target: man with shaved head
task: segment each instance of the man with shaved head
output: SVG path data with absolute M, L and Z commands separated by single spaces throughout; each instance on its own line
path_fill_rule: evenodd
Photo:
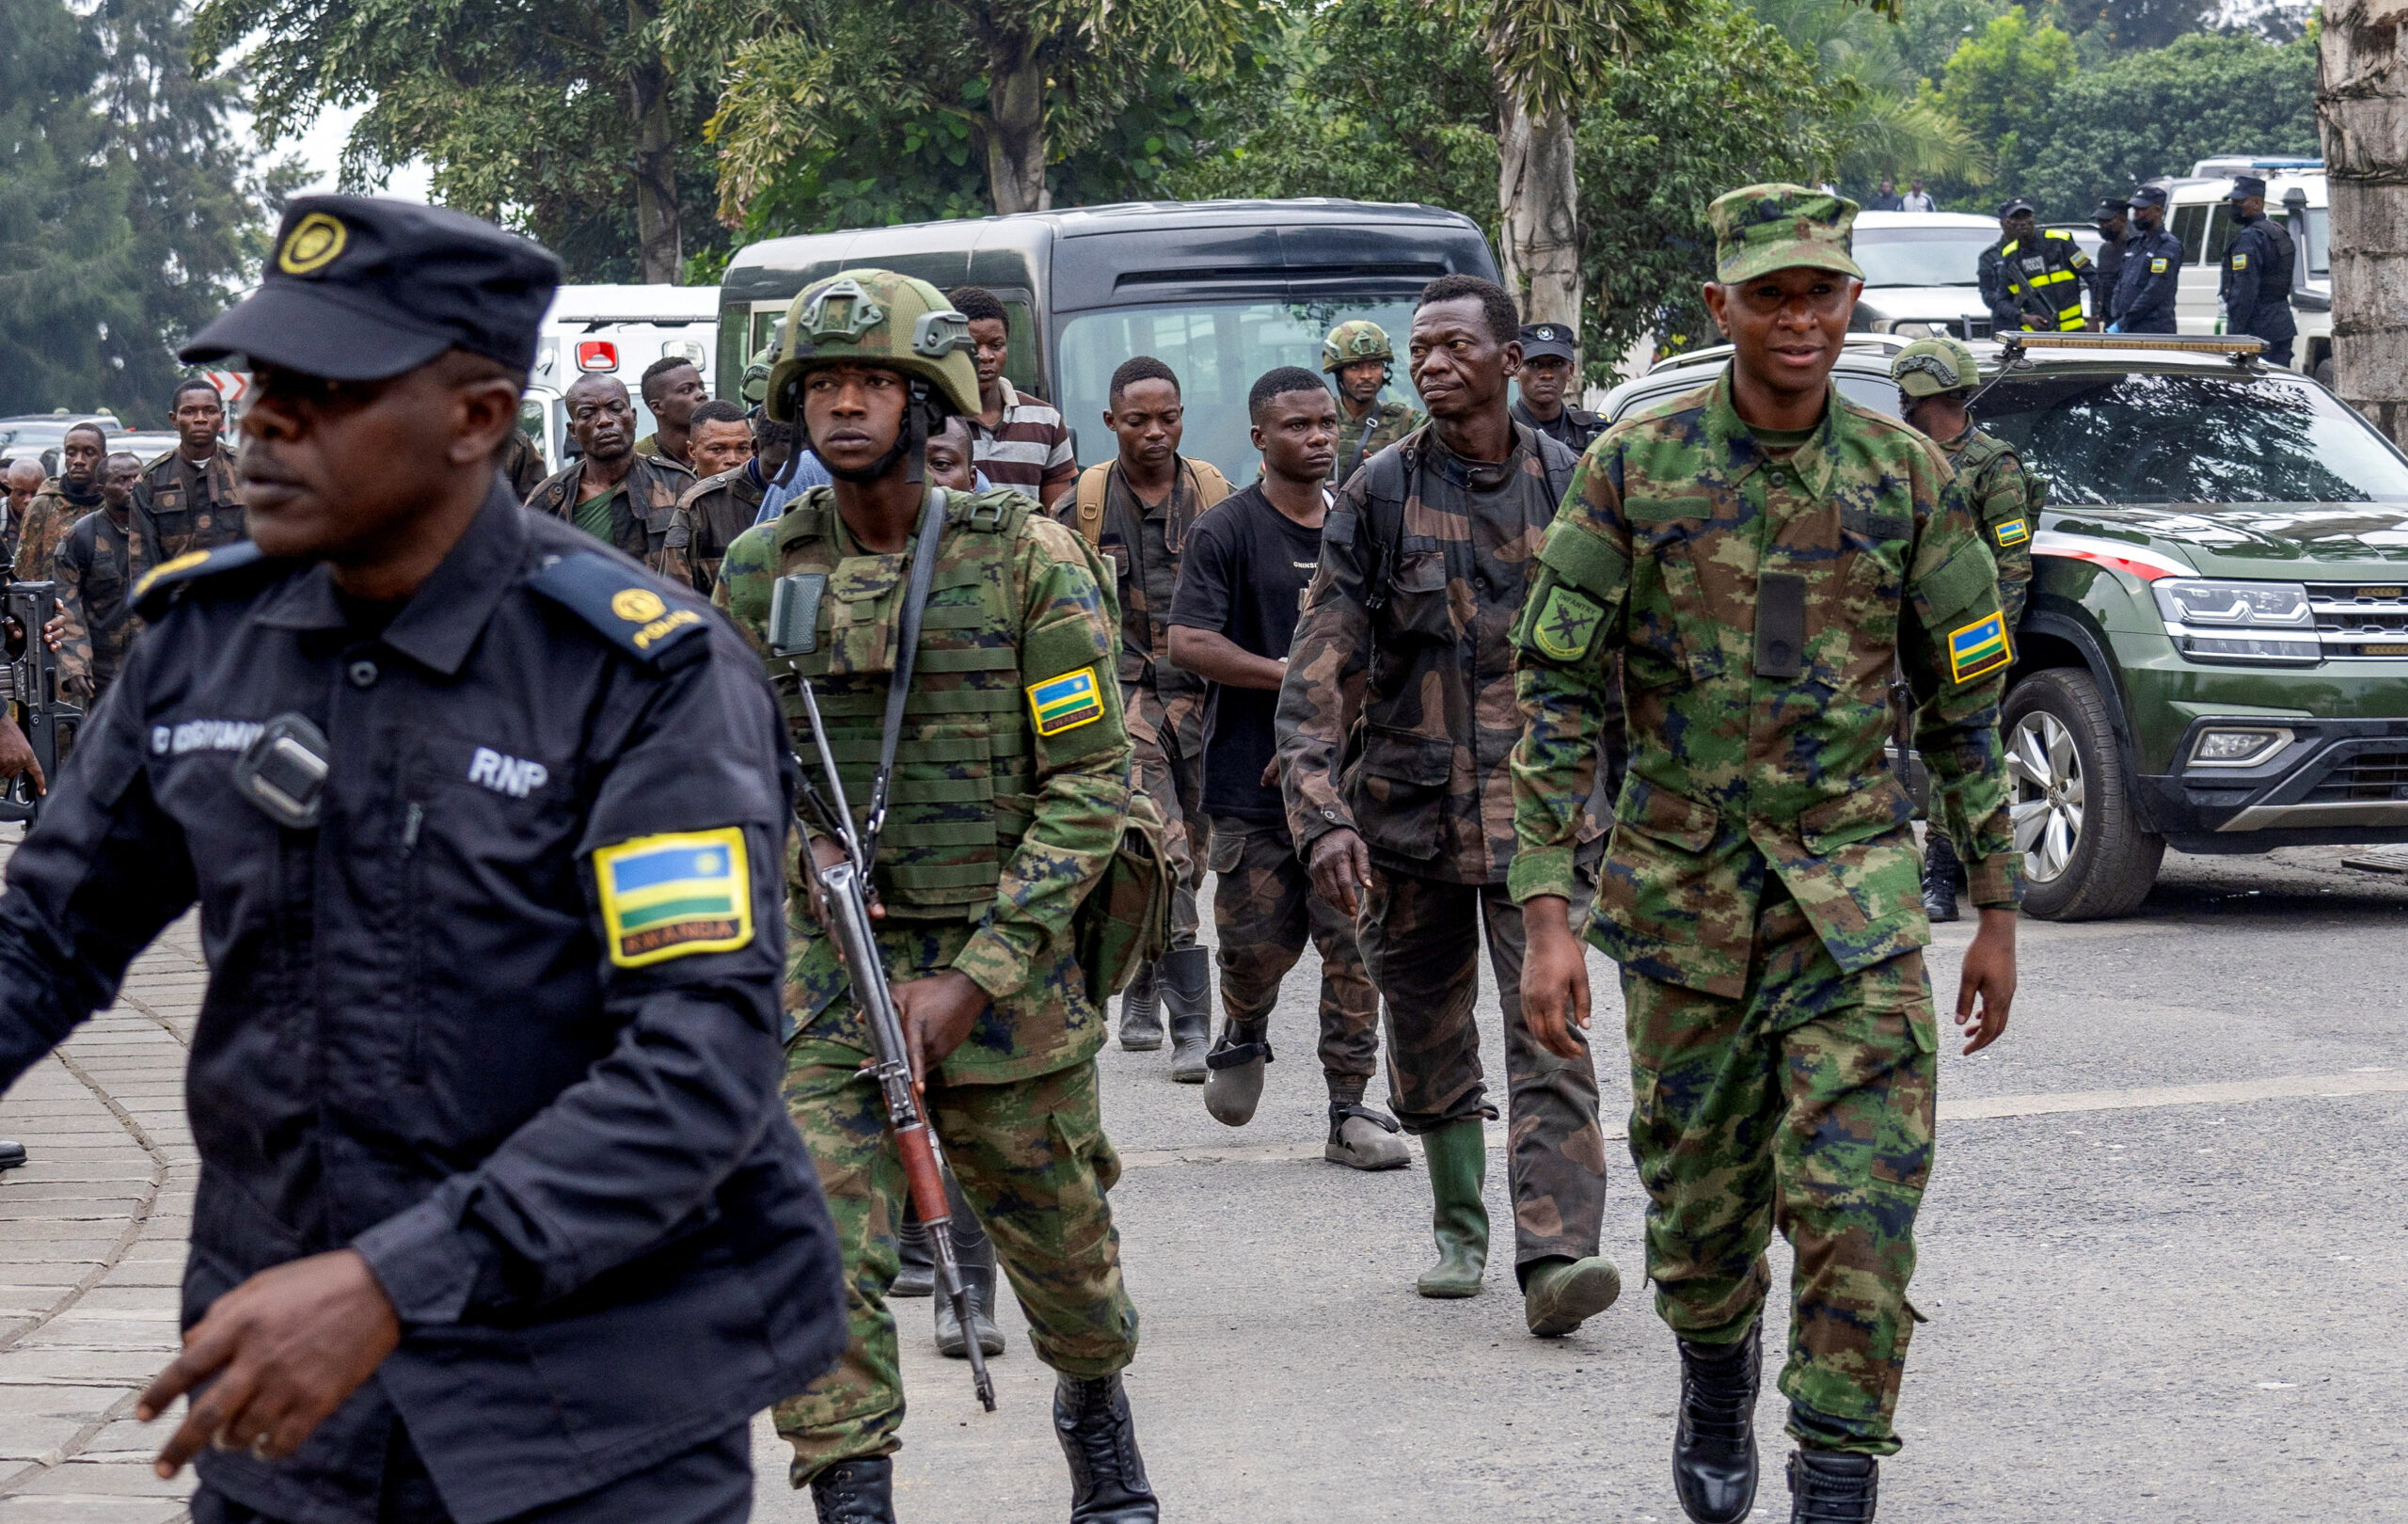
M 135 534 L 148 564 L 155 565 L 196 551 L 203 551 L 246 538 L 245 516 L 232 458 L 222 438 L 228 417 L 222 396 L 213 382 L 196 375 L 180 382 L 171 398 L 171 420 L 180 439 L 176 448 L 147 463 L 135 487 L 132 510 Z
M 58 476 L 44 484 L 33 497 L 14 556 L 14 576 L 17 580 L 49 580 L 53 558 L 65 534 L 77 519 L 100 506 L 100 470 L 107 448 L 105 432 L 98 422 L 81 422 L 68 429 L 61 445 Z
M 85 516 L 68 532 L 53 561 L 60 613 L 60 691 L 89 707 L 107 691 L 142 623 L 132 610 L 131 591 L 149 564 L 136 534 L 132 512 L 134 494 L 145 469 L 138 456 L 121 452 L 107 455 L 102 471 L 101 512 Z
M 608 374 L 589 374 L 571 384 L 564 397 L 570 434 L 578 457 L 539 485 L 526 500 L 528 510 L 569 520 L 596 538 L 660 571 L 678 500 L 697 483 L 693 473 L 666 457 L 641 453 L 634 447 L 634 410 L 625 385 Z

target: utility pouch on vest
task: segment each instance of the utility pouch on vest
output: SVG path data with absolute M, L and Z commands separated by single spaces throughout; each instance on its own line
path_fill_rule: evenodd
M 800 573 L 781 577 L 773 584 L 767 642 L 773 656 L 810 654 L 816 650 L 818 613 L 829 578 L 823 573 Z
M 1168 950 L 1172 933 L 1171 874 L 1167 862 L 1166 823 L 1151 796 L 1134 790 L 1120 842 L 1105 870 L 1074 913 L 1071 933 L 1090 1001 L 1100 1008 L 1125 986 L 1138 964 L 1153 961 Z

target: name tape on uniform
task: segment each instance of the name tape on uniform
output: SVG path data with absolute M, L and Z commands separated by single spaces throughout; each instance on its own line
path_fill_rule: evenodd
M 739 827 L 647 836 L 595 849 L 594 861 L 610 960 L 619 966 L 632 968 L 695 953 L 731 950 L 748 945 L 753 935 L 751 888 L 744 834 Z
M 1037 733 L 1041 737 L 1050 737 L 1101 719 L 1104 711 L 1092 667 L 1027 686 L 1025 690 Z

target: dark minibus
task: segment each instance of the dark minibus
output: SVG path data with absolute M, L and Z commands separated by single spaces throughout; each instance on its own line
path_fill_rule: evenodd
M 990 289 L 1006 306 L 1012 344 L 1008 379 L 1060 406 L 1085 464 L 1109 458 L 1115 447 L 1101 421 L 1110 374 L 1124 359 L 1145 353 L 1167 362 L 1180 377 L 1186 408 L 1184 453 L 1208 460 L 1240 483 L 1257 474 L 1244 404 L 1253 380 L 1271 368 L 1292 363 L 1319 373 L 1322 339 L 1337 322 L 1368 317 L 1388 331 L 1401 357 L 1389 394 L 1418 403 L 1402 361 L 1414 297 L 1430 279 L 1453 272 L 1497 279 L 1497 267 L 1480 228 L 1466 216 L 1425 205 L 1317 199 L 1129 203 L 780 238 L 754 243 L 735 254 L 722 278 L 718 376 L 721 395 L 735 396 L 748 359 L 771 341 L 792 298 L 812 281 L 848 267 L 881 267 L 927 279 L 943 290 L 971 283 Z

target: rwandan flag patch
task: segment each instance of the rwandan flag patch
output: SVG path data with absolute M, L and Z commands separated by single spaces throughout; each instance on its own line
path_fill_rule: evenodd
M 1995 527 L 1995 538 L 2001 547 L 2011 547 L 2026 543 L 2030 538 L 2029 522 L 2022 517 L 2001 522 Z
M 2011 652 L 2002 615 L 1995 613 L 1985 619 L 1951 632 L 1948 643 L 1953 682 L 1962 684 L 2005 665 L 2011 660 Z
M 752 938 L 752 897 L 745 840 L 740 827 L 707 832 L 650 835 L 596 849 L 594 861 L 611 962 L 621 967 L 636 967 L 693 953 L 731 950 L 748 945 Z
M 1027 686 L 1025 690 L 1038 736 L 1047 738 L 1101 719 L 1104 712 L 1092 667 Z

